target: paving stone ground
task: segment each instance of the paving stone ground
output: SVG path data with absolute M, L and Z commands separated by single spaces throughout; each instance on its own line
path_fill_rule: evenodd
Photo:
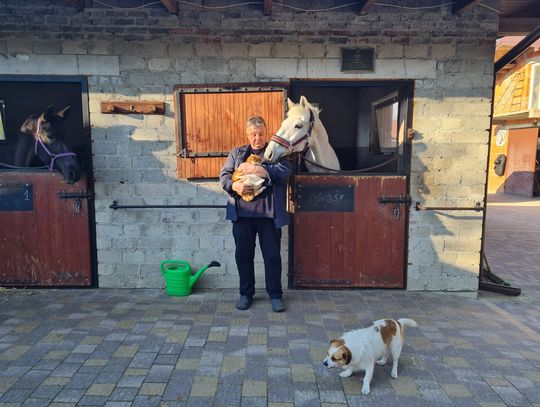
M 477 296 L 443 293 L 418 293 L 399 290 L 350 290 L 340 291 L 288 290 L 284 293 L 288 311 L 278 314 L 273 312 L 264 292 L 259 291 L 251 310 L 239 311 L 234 308 L 237 297 L 236 290 L 198 291 L 185 298 L 168 297 L 162 290 L 65 289 L 0 290 L 0 406 L 139 406 L 144 407 L 205 406 L 485 406 L 540 406 L 540 289 L 535 239 L 529 235 L 531 222 L 524 222 L 525 232 L 520 233 L 509 223 L 488 229 L 487 247 L 490 251 L 490 264 L 497 274 L 508 271 L 508 262 L 517 262 L 509 274 L 501 276 L 524 289 L 521 297 L 509 297 L 483 291 Z M 406 317 L 415 319 L 420 327 L 407 329 L 397 380 L 390 377 L 391 364 L 376 367 L 369 395 L 361 395 L 362 372 L 340 379 L 338 370 L 325 368 L 321 363 L 330 339 L 384 317 Z M 500 230 L 511 230 L 511 239 L 499 237 Z M 509 210 L 504 205 L 487 214 L 493 218 L 498 210 Z M 540 215 L 540 205 L 531 216 Z

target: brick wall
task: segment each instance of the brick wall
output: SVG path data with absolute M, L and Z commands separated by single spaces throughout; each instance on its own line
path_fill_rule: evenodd
M 411 193 L 413 201 L 439 206 L 471 206 L 484 199 L 484 192 L 497 14 L 478 5 L 462 17 L 452 15 L 449 6 L 419 11 L 373 6 L 368 15 L 359 16 L 352 7 L 321 13 L 299 13 L 274 5 L 272 16 L 264 17 L 260 6 L 244 6 L 218 11 L 203 10 L 181 4 L 178 16 L 170 15 L 160 4 L 136 10 L 88 8 L 80 13 L 61 0 L 48 2 L 0 0 L 0 74 L 53 75 L 87 75 L 94 160 L 99 285 L 103 287 L 161 287 L 163 282 L 156 265 L 165 258 L 188 259 L 195 268 L 216 258 L 224 267 L 207 271 L 198 286 L 236 287 L 237 281 L 230 225 L 223 210 L 109 210 L 112 200 L 132 204 L 223 204 L 226 199 L 216 182 L 195 183 L 176 179 L 175 136 L 172 89 L 177 84 L 279 81 L 294 78 L 415 79 L 413 126 L 415 130 L 412 152 Z M 412 212 L 410 216 L 407 287 L 411 290 L 477 290 L 482 217 L 476 212 Z M 151 99 L 166 101 L 165 116 L 101 115 L 99 102 L 111 99 Z M 343 74 L 339 68 L 339 49 L 343 46 L 370 45 L 376 48 L 375 74 Z M 286 282 L 287 238 L 283 238 L 284 278 Z M 318 1 L 304 7 L 328 7 L 335 2 Z M 420 5 L 435 2 L 401 1 L 394 4 Z M 262 272 L 258 272 L 258 287 L 262 287 Z M 257 270 L 263 269 L 260 257 Z

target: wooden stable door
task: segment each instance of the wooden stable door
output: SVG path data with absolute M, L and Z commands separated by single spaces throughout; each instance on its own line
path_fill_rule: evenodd
M 526 128 L 524 129 L 513 129 L 509 131 L 508 140 L 508 158 L 506 163 L 504 187 L 504 192 L 507 193 L 531 197 L 533 196 L 536 165 L 537 146 L 539 134 L 539 128 Z
M 87 195 L 84 179 L 73 185 L 66 184 L 60 173 L 38 172 L 0 172 L 0 285 L 13 286 L 90 286 L 92 282 L 88 202 L 86 198 L 76 199 L 76 195 Z
M 406 176 L 324 176 L 304 175 L 294 177 L 294 220 L 293 285 L 298 288 L 348 288 L 359 287 L 404 288 L 405 238 L 407 208 L 405 204 L 390 203 L 380 204 L 379 199 L 406 198 Z

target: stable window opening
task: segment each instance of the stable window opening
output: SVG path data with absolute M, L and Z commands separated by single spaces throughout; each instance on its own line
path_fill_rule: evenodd
M 406 140 L 407 130 L 410 119 L 413 81 L 399 80 L 377 81 L 353 81 L 291 80 L 291 99 L 297 103 L 302 95 L 320 109 L 320 118 L 328 134 L 329 141 L 336 153 L 343 171 L 364 171 L 368 174 L 408 174 L 408 152 Z M 298 172 L 305 172 L 305 168 L 300 168 Z

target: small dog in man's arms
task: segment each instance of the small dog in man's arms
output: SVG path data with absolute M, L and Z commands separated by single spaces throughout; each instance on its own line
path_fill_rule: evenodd
M 242 174 L 239 170 L 235 170 L 232 175 L 232 182 L 240 181 L 253 189 L 253 192 L 240 196 L 244 201 L 250 202 L 257 196 L 265 190 L 267 186 L 264 186 L 266 179 L 254 174 Z M 247 158 L 246 162 L 255 165 L 262 165 L 262 160 L 258 155 L 252 154 Z
M 393 362 L 391 376 L 397 378 L 398 361 L 404 341 L 404 327 L 416 327 L 417 323 L 411 319 L 403 318 L 398 320 L 384 319 L 373 322 L 369 327 L 348 332 L 338 339 L 333 339 L 323 364 L 329 368 L 336 366 L 340 366 L 345 370 L 340 373 L 340 377 L 350 377 L 354 371 L 365 370 L 365 375 L 363 381 L 362 394 L 370 394 L 370 384 L 373 374 L 375 364 L 384 365 L 391 353 Z

